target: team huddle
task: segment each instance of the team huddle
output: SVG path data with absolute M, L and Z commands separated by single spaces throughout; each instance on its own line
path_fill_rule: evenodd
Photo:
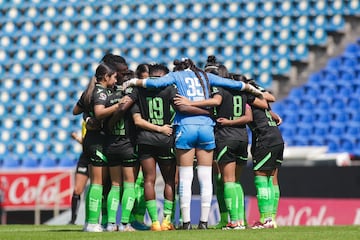
M 275 220 L 280 193 L 276 175 L 283 159 L 284 142 L 278 127 L 282 119 L 271 111 L 270 103 L 275 101 L 275 97 L 242 75 L 229 73 L 224 65 L 217 62 L 215 56 L 209 56 L 205 68 L 200 70 L 189 58 L 174 61 L 174 67 L 172 71 L 162 64 L 140 64 L 135 71 L 129 70 L 125 59 L 118 55 L 106 54 L 96 68 L 94 76 L 73 109 L 74 114 L 82 114 L 86 131 L 82 140 L 83 150 L 77 168 L 89 166 L 90 186 L 86 196 L 85 207 L 85 222 L 84 231 L 91 232 L 114 231 L 133 231 L 137 229 L 157 231 L 174 230 L 175 213 L 175 197 L 178 193 L 182 226 L 178 228 L 188 230 L 192 228 L 190 207 L 195 164 L 200 187 L 200 195 L 201 203 L 198 229 L 207 229 L 210 209 L 213 193 L 213 174 L 216 174 L 216 194 L 222 220 L 214 227 L 226 230 L 238 230 L 248 228 L 276 228 Z M 259 221 L 251 226 L 247 224 L 244 203 L 244 195 L 240 182 L 241 169 L 246 165 L 248 157 L 248 141 L 247 125 L 252 133 L 251 155 L 260 217 Z M 155 189 L 157 165 L 165 182 L 164 190 L 163 219 L 159 221 Z M 152 223 L 150 227 L 143 224 L 145 211 L 147 211 Z M 75 211 L 80 199 L 79 194 L 74 192 L 73 198 Z M 116 219 L 119 206 L 121 210 L 121 218 L 119 224 Z

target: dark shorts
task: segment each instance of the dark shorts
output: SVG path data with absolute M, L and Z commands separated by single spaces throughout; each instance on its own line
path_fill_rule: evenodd
M 81 154 L 77 163 L 76 169 L 76 173 L 82 174 L 88 176 L 89 176 L 89 169 L 88 165 L 90 164 L 84 153 L 81 153 Z
M 176 161 L 174 149 L 173 148 L 165 147 L 152 146 L 152 145 L 139 144 L 137 152 L 138 152 L 139 160 L 140 161 L 151 158 L 154 158 L 157 162 L 161 162 L 163 164 L 171 163 Z
M 233 162 L 236 162 L 237 165 L 242 165 L 240 166 L 246 165 L 248 156 L 248 143 L 243 141 L 235 140 L 227 140 L 223 141 L 216 141 L 215 156 L 215 160 L 220 164 L 225 164 Z
M 126 167 L 134 167 L 138 165 L 139 163 L 137 159 L 138 158 L 134 151 L 134 147 L 131 142 L 128 138 L 110 138 L 109 144 L 107 145 L 106 150 L 106 154 L 108 161 L 108 166 L 112 167 L 113 166 L 118 166 L 120 165 Z
M 283 160 L 284 144 L 279 144 L 281 145 L 277 145 L 269 147 L 263 147 L 254 149 L 253 160 L 253 171 L 262 170 L 264 171 L 273 170 L 280 167 L 282 163 Z
M 89 163 L 90 164 L 94 166 L 106 166 L 107 162 L 107 159 L 104 153 L 105 151 L 105 145 L 104 147 L 105 139 L 105 135 L 102 133 L 98 131 L 87 131 L 83 141 L 83 153 L 85 158 L 88 159 Z

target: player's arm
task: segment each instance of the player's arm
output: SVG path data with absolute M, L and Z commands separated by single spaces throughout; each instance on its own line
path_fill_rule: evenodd
M 220 105 L 222 101 L 222 97 L 220 94 L 216 94 L 212 97 L 211 98 L 199 101 L 191 101 L 187 98 L 184 96 L 177 94 L 175 98 L 174 99 L 174 104 L 177 105 L 185 105 L 197 107 L 213 107 L 218 106 Z
M 278 126 L 281 125 L 282 121 L 282 118 L 276 113 L 271 110 L 269 111 L 271 115 L 271 116 Z
M 165 135 L 169 136 L 172 134 L 173 130 L 171 126 L 171 125 L 166 124 L 162 126 L 156 125 L 149 122 L 142 118 L 141 114 L 139 113 L 135 113 L 131 116 L 133 116 L 133 119 L 136 126 L 146 130 L 156 132 L 161 133 Z
M 216 120 L 220 125 L 225 126 L 229 126 L 244 125 L 248 123 L 253 121 L 253 117 L 251 108 L 247 103 L 246 105 L 245 114 L 238 118 L 234 120 L 232 120 L 225 118 L 217 118 L 217 120 Z

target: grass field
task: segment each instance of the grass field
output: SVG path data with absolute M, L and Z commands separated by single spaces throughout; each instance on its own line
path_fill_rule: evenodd
M 356 240 L 360 239 L 360 226 L 334 226 L 312 227 L 308 226 L 296 227 L 280 227 L 276 229 L 246 230 L 235 230 L 231 231 L 215 230 L 197 230 L 183 231 L 179 230 L 175 231 L 159 232 L 144 231 L 132 232 L 114 232 L 92 233 L 82 232 L 82 226 L 63 225 L 59 226 L 37 225 L 0 225 L 0 240 L 70 240 L 68 239 L 83 240 L 99 239 L 103 240 L 114 239 L 119 240 L 123 239 L 130 240 L 136 240 L 140 239 L 147 240 L 186 240 L 190 239 L 203 240 L 230 240 L 234 239 L 255 240 L 331 240 Z

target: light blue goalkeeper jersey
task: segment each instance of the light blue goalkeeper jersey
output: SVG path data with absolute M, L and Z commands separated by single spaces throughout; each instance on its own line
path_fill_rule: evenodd
M 210 96 L 208 89 L 212 86 L 217 86 L 222 87 L 242 90 L 244 88 L 245 84 L 242 82 L 220 77 L 216 75 L 209 73 L 207 74 L 209 81 L 210 86 L 206 86 L 208 85 L 206 81 L 205 76 L 201 75 L 203 80 L 205 88 L 205 93 L 201 86 L 200 81 L 196 76 L 194 72 L 188 69 L 183 71 L 171 72 L 164 76 L 159 78 L 153 79 L 147 79 L 144 83 L 144 87 L 149 88 L 159 88 L 168 86 L 172 84 L 176 86 L 179 94 L 186 97 L 192 101 L 196 101 L 208 99 Z M 174 125 L 198 124 L 205 125 L 213 125 L 216 123 L 207 115 L 192 115 L 184 114 L 180 112 L 176 112 L 174 121 Z

